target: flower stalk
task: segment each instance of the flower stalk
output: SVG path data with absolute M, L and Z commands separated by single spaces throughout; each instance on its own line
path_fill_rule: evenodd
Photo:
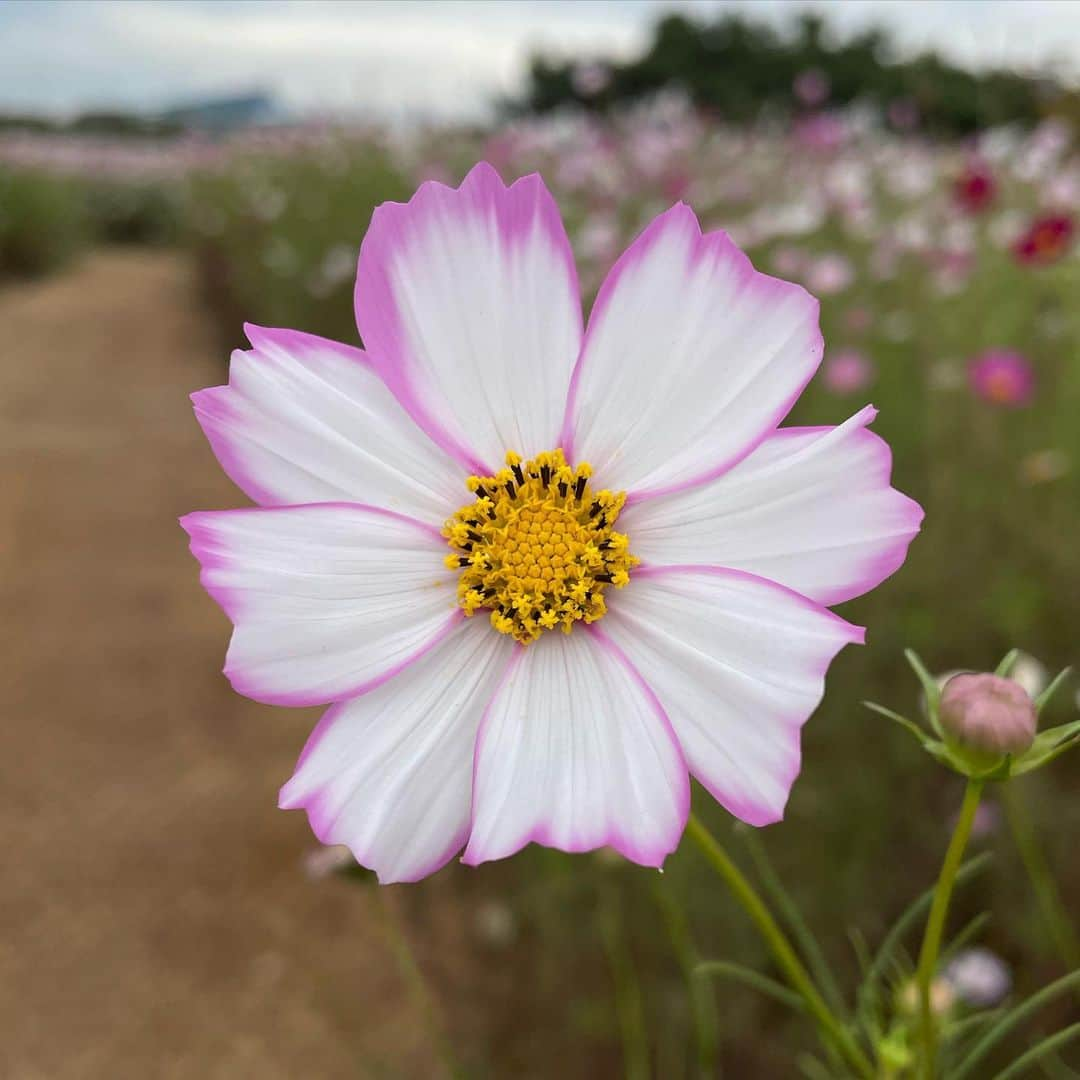
M 872 1078 L 875 1074 L 872 1064 L 843 1023 L 831 1011 L 787 937 L 757 892 L 706 826 L 691 812 L 686 830 L 699 847 L 710 865 L 718 872 L 756 927 L 791 986 L 805 1002 L 807 1010 L 838 1051 L 859 1076 Z
M 916 979 L 919 996 L 919 1026 L 922 1049 L 922 1074 L 925 1080 L 933 1080 L 937 1049 L 937 1029 L 932 1006 L 932 984 L 938 961 L 950 901 L 957 874 L 971 833 L 984 782 L 975 778 L 968 780 L 958 820 L 949 844 L 935 888 L 933 900 L 919 956 Z

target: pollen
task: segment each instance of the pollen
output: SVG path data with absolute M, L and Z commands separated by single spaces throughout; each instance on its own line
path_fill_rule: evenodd
M 506 454 L 506 467 L 494 476 L 468 478 L 467 486 L 475 499 L 458 510 L 442 529 L 453 553 L 446 558 L 447 567 L 461 569 L 457 600 L 468 616 L 487 610 L 493 627 L 527 645 L 547 630 L 559 629 L 568 634 L 576 621 L 595 622 L 606 613 L 604 593 L 608 586 L 623 587 L 638 560 L 629 553 L 628 537 L 612 529 L 625 502 L 625 493 L 590 488 L 591 468 L 586 462 L 571 470 L 559 449 L 525 462 L 514 452 Z

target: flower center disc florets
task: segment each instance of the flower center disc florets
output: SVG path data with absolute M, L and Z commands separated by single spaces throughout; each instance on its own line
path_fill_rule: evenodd
M 620 588 L 628 582 L 630 568 L 639 561 L 628 552 L 628 537 L 612 529 L 625 501 L 625 493 L 590 489 L 591 467 L 585 462 L 571 470 L 559 449 L 525 462 L 512 451 L 506 455 L 507 468 L 490 477 L 470 477 L 466 483 L 476 500 L 459 509 L 442 530 L 454 552 L 445 559 L 448 567 L 462 569 L 457 599 L 468 616 L 480 609 L 490 610 L 491 626 L 527 645 L 544 632 L 558 627 L 568 634 L 578 619 L 590 624 L 606 614 L 604 591 L 609 584 Z

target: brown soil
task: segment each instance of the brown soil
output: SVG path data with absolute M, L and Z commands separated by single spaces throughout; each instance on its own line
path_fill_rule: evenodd
M 202 591 L 176 517 L 189 510 L 245 503 L 217 467 L 190 412 L 187 392 L 222 379 L 225 364 L 199 299 L 193 269 L 181 255 L 132 251 L 95 254 L 65 276 L 0 291 L 0 611 L 0 702 L 4 729 L 0 768 L 0 1075 L 11 1078 L 222 1077 L 433 1077 L 441 1075 L 382 932 L 376 894 L 341 880 L 309 881 L 301 862 L 314 845 L 303 816 L 276 811 L 276 788 L 288 777 L 314 714 L 262 707 L 235 696 L 219 673 L 228 636 L 228 622 Z

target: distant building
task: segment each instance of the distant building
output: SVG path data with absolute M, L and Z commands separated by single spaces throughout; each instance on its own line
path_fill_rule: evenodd
M 192 129 L 214 132 L 222 132 L 250 126 L 272 123 L 281 120 L 281 114 L 270 94 L 253 93 L 195 102 L 163 111 L 153 118 L 167 124 L 175 124 Z

